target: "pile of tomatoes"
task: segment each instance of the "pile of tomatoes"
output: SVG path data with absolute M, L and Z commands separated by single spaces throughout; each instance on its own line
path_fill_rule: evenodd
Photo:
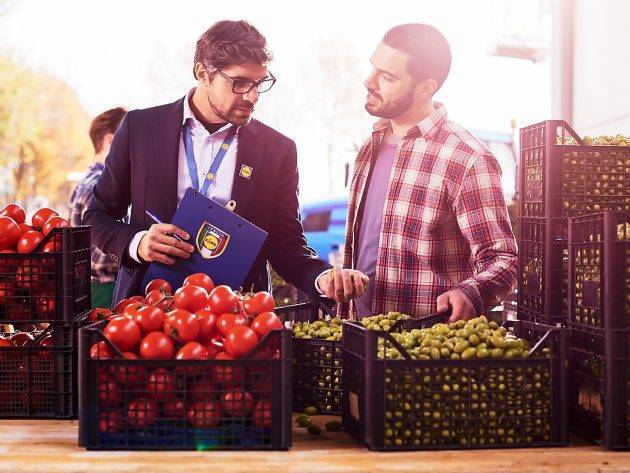
M 53 253 L 60 250 L 61 242 L 51 238 L 42 244 L 47 235 L 55 228 L 69 227 L 70 223 L 50 208 L 41 208 L 33 215 L 30 225 L 25 222 L 25 210 L 18 205 L 13 203 L 5 206 L 0 212 L 0 310 L 4 311 L 2 318 L 9 320 L 45 319 L 53 317 L 55 310 L 54 283 L 54 259 L 39 256 L 31 258 L 14 257 L 10 255 L 28 254 L 37 250 L 42 253 Z
M 26 413 L 30 404 L 33 414 L 49 415 L 55 400 L 55 390 L 54 375 L 62 368 L 55 365 L 53 354 L 53 337 L 49 330 L 43 331 L 27 331 L 25 326 L 23 331 L 0 335 L 0 390 L 2 394 L 0 402 L 0 412 L 13 414 Z
M 187 277 L 182 286 L 174 292 L 167 281 L 158 279 L 148 283 L 144 296 L 136 296 L 120 301 L 113 310 L 96 308 L 87 315 L 90 320 L 107 320 L 102 332 L 109 341 L 100 340 L 90 347 L 90 358 L 109 359 L 217 360 L 221 363 L 193 364 L 165 363 L 162 367 L 150 369 L 141 363 L 122 363 L 114 369 L 101 367 L 98 376 L 98 395 L 102 406 L 111 409 L 103 411 L 99 424 L 100 430 L 110 432 L 121 430 L 125 417 L 130 427 L 145 428 L 155 425 L 158 419 L 180 420 L 185 419 L 195 428 L 217 427 L 222 421 L 248 420 L 257 426 L 267 427 L 271 426 L 271 360 L 280 358 L 278 331 L 267 337 L 263 346 L 256 348 L 264 337 L 272 331 L 284 328 L 282 320 L 274 313 L 275 301 L 267 291 L 242 295 L 223 285 L 215 287 L 211 278 L 202 272 Z M 125 399 L 134 399 L 124 407 L 120 403 Z M 248 361 L 230 361 L 244 359 Z

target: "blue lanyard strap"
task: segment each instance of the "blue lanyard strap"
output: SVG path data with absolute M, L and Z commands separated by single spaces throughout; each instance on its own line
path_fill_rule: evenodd
M 212 163 L 206 175 L 200 192 L 206 196 L 210 185 L 216 178 L 216 174 L 236 134 L 237 129 L 235 126 L 231 126 Z M 199 192 L 199 180 L 193 147 L 190 125 L 190 120 L 187 120 L 183 127 L 183 137 L 185 153 L 190 176 L 193 188 Z

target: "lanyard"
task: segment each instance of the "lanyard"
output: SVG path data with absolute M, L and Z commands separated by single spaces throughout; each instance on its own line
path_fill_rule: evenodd
M 199 189 L 199 180 L 197 172 L 197 167 L 194 155 L 192 139 L 190 127 L 190 120 L 187 120 L 183 127 L 183 138 L 186 158 L 193 188 L 204 195 L 207 194 L 210 184 L 215 180 L 217 172 L 236 134 L 236 127 L 232 126 L 229 130 L 215 157 L 212 162 L 210 167 L 205 177 L 201 191 Z

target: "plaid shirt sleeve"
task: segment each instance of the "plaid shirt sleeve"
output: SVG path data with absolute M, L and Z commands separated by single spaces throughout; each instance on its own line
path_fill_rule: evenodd
M 511 227 L 506 205 L 504 200 L 501 183 L 501 171 L 496 159 L 489 152 L 478 156 L 466 174 L 459 193 L 454 202 L 454 208 L 459 228 L 470 245 L 475 271 L 475 275 L 461 282 L 453 288 L 461 291 L 468 296 L 478 313 L 482 313 L 496 305 L 511 293 L 516 283 L 517 265 L 517 246 Z
M 73 227 L 82 225 L 82 220 L 83 214 L 89 202 L 90 194 L 84 186 L 79 185 L 75 190 L 71 198 L 70 211 L 69 219 L 70 223 Z

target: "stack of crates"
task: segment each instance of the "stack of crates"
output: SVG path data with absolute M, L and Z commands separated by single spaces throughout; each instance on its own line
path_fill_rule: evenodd
M 76 358 L 76 325 L 78 318 L 90 310 L 90 227 L 84 227 L 53 229 L 32 253 L 3 252 L 0 256 L 0 324 L 11 330 L 0 335 L 0 418 L 71 418 L 76 416 L 76 387 L 77 381 Z M 47 247 L 47 251 L 42 250 L 50 241 L 54 244 Z
M 518 319 L 570 326 L 571 364 L 571 427 L 575 431 L 610 448 L 627 448 L 630 443 L 630 383 L 628 334 L 630 303 L 630 246 L 627 240 L 630 209 L 630 147 L 586 145 L 565 121 L 550 120 L 521 129 L 519 253 Z
M 556 324 L 566 323 L 568 311 L 568 218 L 608 210 L 630 212 L 630 147 L 616 146 L 586 146 L 565 121 L 550 120 L 523 128 L 520 132 L 520 191 L 518 313 L 518 319 Z
M 571 330 L 571 412 L 572 428 L 581 435 L 612 449 L 630 449 L 630 213 L 620 212 L 604 212 L 570 219 L 569 230 L 569 323 Z

